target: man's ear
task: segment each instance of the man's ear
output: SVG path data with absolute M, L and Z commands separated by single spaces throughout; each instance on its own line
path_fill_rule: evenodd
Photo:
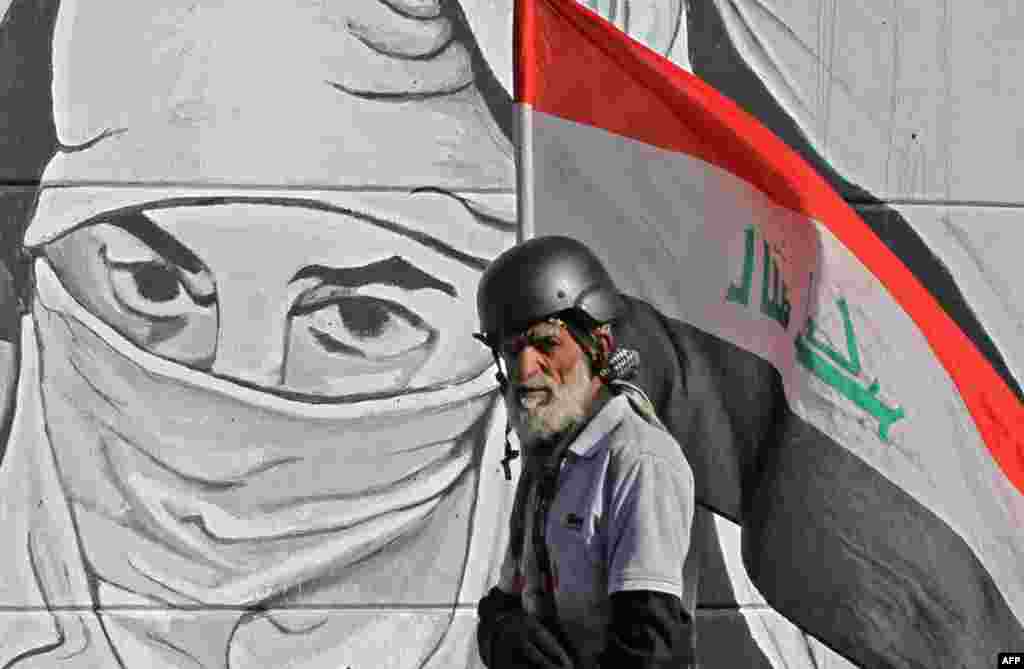
M 604 367 L 607 363 L 614 348 L 614 339 L 609 324 L 604 324 L 593 330 L 594 341 L 597 343 L 598 349 L 595 353 L 600 367 Z

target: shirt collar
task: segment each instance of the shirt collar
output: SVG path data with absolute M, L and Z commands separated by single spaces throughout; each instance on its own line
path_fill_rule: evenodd
M 623 419 L 628 406 L 628 399 L 623 395 L 617 395 L 610 399 L 592 418 L 570 446 L 569 450 L 578 457 L 588 457 L 594 454 L 605 436 L 613 430 Z

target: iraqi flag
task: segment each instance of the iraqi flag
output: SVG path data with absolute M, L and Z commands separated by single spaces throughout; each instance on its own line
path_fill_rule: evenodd
M 861 667 L 989 667 L 1000 651 L 1024 649 L 1024 405 L 928 290 L 812 167 L 763 126 L 708 85 L 646 48 L 572 0 L 519 0 L 516 11 L 515 60 L 521 220 L 525 235 L 567 234 L 599 250 L 622 291 L 636 297 L 616 336 L 644 356 L 643 382 L 694 467 L 699 503 L 743 525 L 743 560 L 752 579 L 771 605 L 795 624 Z

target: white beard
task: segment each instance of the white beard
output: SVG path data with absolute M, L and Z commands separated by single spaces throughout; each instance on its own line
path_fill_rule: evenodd
M 526 384 L 532 387 L 546 388 L 550 394 L 534 393 L 522 399 L 514 386 L 510 388 L 504 397 L 511 422 L 523 447 L 529 449 L 548 443 L 584 422 L 592 405 L 591 386 L 593 375 L 586 357 L 581 355 L 564 384 L 556 384 L 547 379 L 542 382 Z

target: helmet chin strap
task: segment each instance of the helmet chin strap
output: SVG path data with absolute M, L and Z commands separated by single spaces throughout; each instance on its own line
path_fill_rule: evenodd
M 507 393 L 509 385 L 508 379 L 502 370 L 500 359 L 497 351 L 487 336 L 481 333 L 474 333 L 472 336 L 489 348 L 495 363 L 496 371 L 495 378 L 499 386 L 503 399 Z M 506 417 L 505 440 L 505 452 L 501 463 L 504 474 L 507 481 L 511 481 L 512 477 L 510 463 L 520 456 L 520 451 L 512 448 L 510 441 L 510 435 L 512 430 L 510 418 Z
M 506 416 L 505 443 L 505 453 L 501 463 L 506 480 L 510 481 L 512 480 L 510 463 L 520 456 L 520 451 L 512 448 L 509 438 L 512 430 L 510 418 Z M 492 355 L 494 358 L 497 369 L 496 375 L 496 379 L 498 383 L 503 397 L 507 394 L 508 384 L 507 378 L 501 369 L 499 357 L 495 349 L 491 348 Z

